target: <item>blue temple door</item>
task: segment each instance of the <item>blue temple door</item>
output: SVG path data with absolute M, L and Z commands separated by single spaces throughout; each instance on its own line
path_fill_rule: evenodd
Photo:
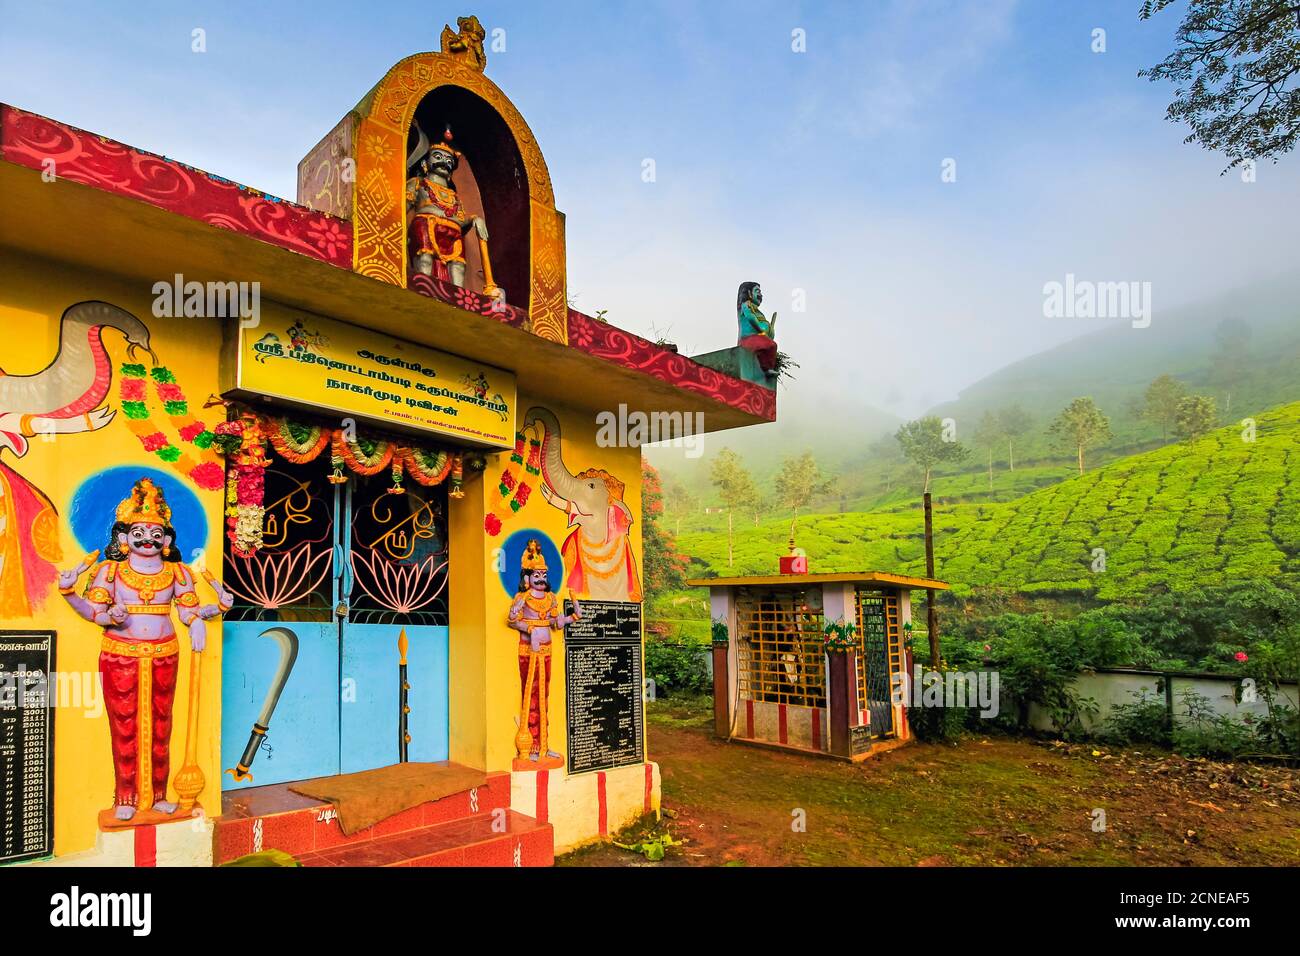
M 284 465 L 265 470 L 263 540 L 254 553 L 244 553 L 227 542 L 221 578 L 236 595 L 236 604 L 223 620 L 221 751 L 224 791 L 338 774 L 340 770 L 340 629 L 336 608 L 338 601 L 339 533 L 338 513 L 345 502 L 341 488 L 327 482 L 322 469 Z
M 402 493 L 394 493 L 387 473 L 368 478 L 353 477 L 346 487 L 341 524 L 341 551 L 348 557 L 340 585 L 347 612 L 341 623 L 340 769 L 344 774 L 398 763 L 404 752 L 409 761 L 446 761 L 449 747 L 448 677 L 448 556 L 445 486 L 424 487 L 409 481 Z
M 350 478 L 346 484 L 329 484 L 319 469 L 286 467 L 267 470 L 263 545 L 254 555 L 240 555 L 228 546 L 222 577 L 238 598 L 223 626 L 222 757 L 223 789 L 230 790 L 376 768 L 400 761 L 406 736 L 405 758 L 412 761 L 445 760 L 449 749 L 446 495 L 442 487 L 413 486 L 403 494 L 391 494 L 388 477 Z M 406 665 L 403 673 L 400 639 L 404 632 Z

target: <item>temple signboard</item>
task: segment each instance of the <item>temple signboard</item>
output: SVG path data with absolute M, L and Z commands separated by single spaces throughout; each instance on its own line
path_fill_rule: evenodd
M 568 731 L 568 773 L 573 774 L 609 769 L 643 762 L 641 604 L 634 602 L 582 600 L 580 604 L 582 616 L 565 627 L 566 704 Z
M 226 358 L 225 393 L 234 397 L 278 399 L 308 410 L 322 410 L 410 430 L 429 431 L 472 444 L 500 448 L 515 444 L 516 378 L 510 372 L 332 320 L 313 316 L 309 321 L 301 317 L 283 328 L 268 328 L 268 323 L 230 328 Z
M 54 654 L 54 632 L 45 631 L 22 632 L 0 631 L 0 864 L 49 856 L 53 851 L 53 715 L 50 689 Z

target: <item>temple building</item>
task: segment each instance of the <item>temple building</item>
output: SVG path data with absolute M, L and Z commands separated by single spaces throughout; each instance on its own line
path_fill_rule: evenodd
M 641 454 L 635 442 L 598 439 L 597 414 L 621 407 L 673 422 L 699 413 L 708 432 L 775 420 L 775 352 L 754 291 L 742 289 L 750 344 L 697 362 L 568 306 L 564 225 L 543 154 L 524 119 L 485 72 L 484 30 L 471 16 L 444 30 L 440 49 L 398 61 L 300 162 L 294 203 L 8 104 L 0 106 L 0 365 L 0 864 L 212 865 L 276 849 L 307 865 L 538 865 L 659 809 L 660 771 L 647 757 L 643 691 Z

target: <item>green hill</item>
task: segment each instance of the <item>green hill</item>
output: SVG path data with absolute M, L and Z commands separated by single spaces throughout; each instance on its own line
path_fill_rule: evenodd
M 927 414 L 956 419 L 958 438 L 973 452 L 966 461 L 936 469 L 935 498 L 980 503 L 1006 501 L 1070 476 L 1072 455 L 1054 446 L 1046 432 L 1048 421 L 1076 396 L 1091 396 L 1111 419 L 1113 435 L 1104 446 L 1089 450 L 1089 464 L 1101 465 L 1161 446 L 1161 428 L 1138 417 L 1136 405 L 1152 380 L 1165 373 L 1180 379 L 1189 391 L 1214 397 L 1223 424 L 1300 398 L 1300 272 L 1262 281 L 1192 305 L 1154 312 L 1150 327 L 1139 330 L 1121 322 L 1015 362 L 963 389 L 955 400 L 933 407 Z M 871 407 L 843 408 L 841 400 L 820 391 L 814 375 L 805 370 L 780 394 L 778 422 L 709 436 L 704 457 L 684 460 L 681 450 L 647 448 L 647 456 L 662 471 L 666 484 L 682 483 L 695 495 L 697 506 L 717 502 L 708 480 L 708 465 L 718 450 L 727 446 L 738 452 L 762 489 L 770 491 L 770 479 L 784 456 L 812 450 L 826 474 L 838 476 L 834 490 L 814 504 L 823 512 L 879 511 L 914 500 L 920 485 L 915 469 L 902 460 L 892 434 L 902 420 Z M 994 483 L 988 487 L 988 452 L 971 441 L 983 413 L 1018 405 L 1030 414 L 1031 427 L 1015 441 L 1016 472 L 1007 472 L 1007 448 L 994 450 Z M 1242 319 L 1248 332 L 1239 354 L 1229 362 L 1216 336 L 1222 321 Z M 672 514 L 688 529 L 699 515 Z
M 1176 444 L 1123 459 L 1003 503 L 938 505 L 935 515 L 937 573 L 963 595 L 985 587 L 1038 595 L 1106 599 L 1137 597 L 1154 590 L 1175 592 L 1261 576 L 1300 585 L 1300 401 L 1258 415 L 1255 442 L 1244 441 L 1239 426 L 1220 429 L 1193 444 Z M 921 511 L 917 508 L 884 512 L 808 515 L 799 520 L 798 544 L 808 552 L 813 571 L 879 570 L 917 574 L 924 569 Z M 693 575 L 772 573 L 789 534 L 789 520 L 771 518 L 758 525 L 736 520 L 734 567 L 727 567 L 726 515 L 694 516 L 678 539 L 679 549 L 693 560 Z M 1093 571 L 1098 549 L 1104 549 L 1105 571 Z
M 1018 444 L 1017 458 L 1025 462 L 1046 457 L 1060 458 L 1042 430 L 1048 419 L 1076 397 L 1090 395 L 1111 419 L 1114 435 L 1107 447 L 1129 455 L 1160 438 L 1160 428 L 1135 416 L 1133 406 L 1154 378 L 1166 373 L 1182 381 L 1190 391 L 1214 397 L 1224 424 L 1300 398 L 1300 273 L 1291 273 L 1187 306 L 1164 311 L 1157 308 L 1149 327 L 1136 329 L 1129 323 L 1117 323 L 1013 363 L 962 390 L 956 400 L 936 406 L 928 414 L 957 419 L 960 440 L 968 441 L 983 413 L 1017 403 L 1039 420 Z M 1240 319 L 1247 333 L 1239 360 L 1228 362 L 1215 337 L 1221 322 Z

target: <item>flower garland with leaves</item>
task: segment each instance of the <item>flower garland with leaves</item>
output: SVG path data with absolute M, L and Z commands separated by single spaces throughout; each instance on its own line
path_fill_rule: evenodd
M 229 458 L 226 479 L 226 510 L 227 535 L 237 556 L 247 557 L 257 554 L 263 543 L 266 454 L 266 438 L 261 417 L 249 411 L 243 411 L 238 418 L 217 425 L 214 429 L 215 442 Z
M 330 445 L 332 436 L 330 430 L 318 425 L 306 425 L 283 418 L 266 420 L 267 436 L 275 452 L 287 461 L 296 464 L 304 464 L 313 461 Z
M 536 476 L 540 474 L 540 441 L 534 438 L 530 439 L 524 432 L 517 432 L 515 446 L 506 468 L 501 474 L 494 503 L 484 518 L 485 531 L 491 536 L 499 535 L 505 522 L 526 505 L 534 487 L 519 478 L 516 467 L 522 465 L 526 473 Z M 526 463 L 524 456 L 527 448 L 528 456 Z
M 419 484 L 428 487 L 438 485 L 451 476 L 449 495 L 453 497 L 463 497 L 461 478 L 463 467 L 462 456 L 445 450 L 430 451 L 416 446 L 400 446 L 393 452 L 392 469 L 393 487 L 387 490 L 391 493 L 402 493 L 401 484 L 403 471 Z
M 351 472 L 365 476 L 378 474 L 391 464 L 395 446 L 391 442 L 358 436 L 355 441 L 348 440 L 343 429 L 337 429 L 332 436 L 332 448 L 334 455 L 341 459 Z
M 148 401 L 148 386 L 145 366 L 137 363 L 125 363 L 120 366 L 119 398 L 128 427 L 137 437 L 146 451 L 154 454 L 207 491 L 221 488 L 224 480 L 223 469 L 210 454 L 214 436 L 204 423 L 190 413 L 187 400 L 172 372 L 164 366 L 154 366 L 148 375 L 153 381 L 155 394 L 182 440 L 200 450 L 198 459 L 186 454 L 152 424 Z

